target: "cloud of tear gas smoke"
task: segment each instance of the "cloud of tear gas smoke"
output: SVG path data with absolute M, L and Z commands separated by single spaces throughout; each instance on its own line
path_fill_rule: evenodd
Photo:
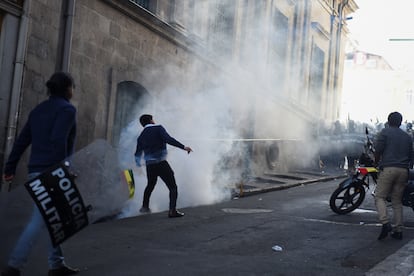
M 194 151 L 188 155 L 185 151 L 168 145 L 168 160 L 175 173 L 179 194 L 178 207 L 201 205 L 214 203 L 230 197 L 230 185 L 235 182 L 226 178 L 228 174 L 214 175 L 217 163 L 223 154 L 229 151 L 232 144 L 231 140 L 216 141 L 217 137 L 224 138 L 234 137 L 233 130 L 227 129 L 225 124 L 220 126 L 220 121 L 224 122 L 228 116 L 226 110 L 229 103 L 224 94 L 218 91 L 211 91 L 206 95 L 197 95 L 189 102 L 175 103 L 166 97 L 157 102 L 158 106 L 170 105 L 175 106 L 189 104 L 192 110 L 171 110 L 167 112 L 163 110 L 144 110 L 139 114 L 146 113 L 153 114 L 155 122 L 164 126 L 169 134 L 184 144 L 191 147 Z M 122 162 L 121 166 L 134 168 L 136 188 L 135 197 L 127 205 L 124 210 L 124 216 L 135 215 L 142 204 L 142 197 L 146 182 L 146 172 L 136 168 L 133 156 L 136 145 L 136 139 L 142 129 L 137 119 L 128 125 L 121 134 L 119 150 Z M 151 197 L 150 206 L 154 212 L 167 210 L 169 201 L 168 190 L 160 178 L 158 183 Z M 204 102 L 207 99 L 215 99 L 216 105 Z
M 156 123 L 162 124 L 169 134 L 187 146 L 193 147 L 194 152 L 188 155 L 185 151 L 168 146 L 169 155 L 168 159 L 174 171 L 178 187 L 178 208 L 183 207 L 215 203 L 230 198 L 232 188 L 248 174 L 252 175 L 269 170 L 265 156 L 268 145 L 276 143 L 268 139 L 290 140 L 292 143 L 307 140 L 308 147 L 289 146 L 280 151 L 286 157 L 292 158 L 299 153 L 300 164 L 309 165 L 315 154 L 316 147 L 309 145 L 313 127 L 303 123 L 304 119 L 298 119 L 297 112 L 285 103 L 289 95 L 283 95 L 281 84 L 273 82 L 281 65 L 276 58 L 272 64 L 266 57 L 266 43 L 257 43 L 258 39 L 267 36 L 269 30 L 262 28 L 257 16 L 246 14 L 254 19 L 255 24 L 250 24 L 252 29 L 246 30 L 246 43 L 240 46 L 243 54 L 235 59 L 235 54 L 230 58 L 227 52 L 220 52 L 218 48 L 211 49 L 209 55 L 220 57 L 216 62 L 217 71 L 204 74 L 201 63 L 195 62 L 185 70 L 185 77 L 174 82 L 175 76 L 184 70 L 173 65 L 166 65 L 164 69 L 170 71 L 171 81 L 163 91 L 158 91 L 153 104 L 137 109 L 136 118 L 145 113 L 152 114 Z M 142 197 L 146 182 L 145 172 L 140 175 L 135 166 L 133 157 L 137 137 L 142 129 L 137 120 L 128 125 L 122 132 L 119 145 L 123 166 L 134 168 L 136 187 L 136 194 L 124 209 L 123 216 L 137 215 L 142 202 Z M 150 199 L 150 208 L 154 211 L 168 210 L 168 190 L 160 179 Z M 227 28 L 225 32 L 216 34 L 219 39 L 223 39 L 229 33 Z M 256 140 L 237 140 L 241 138 L 256 139 Z M 202 17 L 201 22 L 208 22 Z M 294 156 L 289 148 L 295 151 Z

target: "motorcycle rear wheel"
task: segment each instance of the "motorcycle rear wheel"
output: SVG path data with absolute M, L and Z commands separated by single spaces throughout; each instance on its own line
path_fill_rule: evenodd
M 330 198 L 330 207 L 335 213 L 340 214 L 345 214 L 349 213 L 353 211 L 361 205 L 365 197 L 366 192 L 362 185 L 352 185 L 345 187 L 338 187 L 333 193 Z

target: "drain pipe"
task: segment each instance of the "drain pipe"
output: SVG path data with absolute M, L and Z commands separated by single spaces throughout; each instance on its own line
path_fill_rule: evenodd
M 341 49 L 341 41 L 343 25 L 345 8 L 348 4 L 349 0 L 345 0 L 345 1 L 339 4 L 338 14 L 339 18 L 338 26 L 337 30 L 336 43 L 335 63 L 335 75 L 334 82 L 335 80 L 335 85 L 334 89 L 338 88 L 337 87 L 337 80 L 339 61 L 339 56 Z
M 341 42 L 343 27 L 344 16 L 345 8 L 348 4 L 349 0 L 345 0 L 339 4 L 338 13 L 338 25 L 336 39 L 336 44 L 334 70 L 334 88 L 333 86 L 334 91 L 338 91 L 338 82 L 339 66 L 340 56 L 341 46 Z M 336 95 L 337 97 L 336 92 L 334 98 Z
M 70 55 L 71 51 L 72 39 L 73 20 L 75 12 L 75 5 L 76 0 L 67 0 L 64 15 L 64 23 L 65 21 L 64 28 L 64 33 L 63 44 L 62 59 L 60 71 L 69 72 L 70 60 Z
M 10 107 L 8 117 L 8 123 L 6 129 L 6 136 L 4 165 L 7 161 L 7 158 L 11 150 L 16 136 L 17 130 L 17 123 L 19 115 L 20 109 L 21 96 L 22 84 L 25 61 L 25 56 L 28 37 L 29 14 L 30 6 L 31 1 L 24 1 L 21 19 L 20 22 L 18 38 L 13 77 L 11 92 Z

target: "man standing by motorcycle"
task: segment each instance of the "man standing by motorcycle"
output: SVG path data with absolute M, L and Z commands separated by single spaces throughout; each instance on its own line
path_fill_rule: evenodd
M 388 127 L 381 130 L 374 141 L 375 155 L 375 164 L 378 164 L 380 171 L 377 186 L 375 192 L 375 202 L 380 222 L 382 223 L 382 229 L 377 240 L 382 240 L 387 237 L 389 232 L 393 231 L 390 236 L 401 241 L 402 237 L 402 228 L 403 224 L 402 213 L 402 196 L 408 181 L 409 170 L 412 166 L 412 154 L 413 146 L 410 136 L 404 131 L 400 127 L 402 120 L 402 115 L 398 112 L 391 112 L 388 117 Z M 390 195 L 392 204 L 394 223 L 394 232 L 389 219 L 386 203 L 386 197 Z

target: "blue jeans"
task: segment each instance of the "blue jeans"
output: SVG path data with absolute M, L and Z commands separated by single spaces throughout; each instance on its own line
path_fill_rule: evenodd
M 33 212 L 31 217 L 24 230 L 20 236 L 12 252 L 8 262 L 8 265 L 18 269 L 21 269 L 27 262 L 28 256 L 30 252 L 35 241 L 39 235 L 43 235 L 48 234 L 47 229 L 42 216 L 38 209 L 36 205 L 34 205 Z M 56 269 L 62 267 L 64 264 L 64 259 L 62 251 L 60 246 L 53 247 L 52 243 L 50 239 L 48 239 L 48 264 L 50 269 Z M 30 173 L 27 178 L 31 179 L 39 175 L 41 173 Z

